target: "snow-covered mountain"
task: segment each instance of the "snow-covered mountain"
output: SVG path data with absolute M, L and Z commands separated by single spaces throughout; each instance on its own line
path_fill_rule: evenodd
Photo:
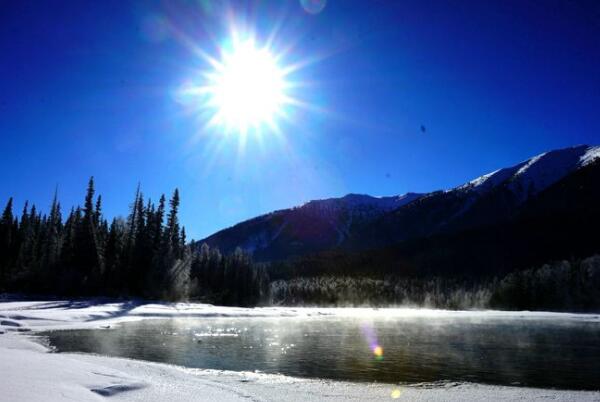
M 350 194 L 343 197 L 311 201 L 298 207 L 277 211 L 246 221 L 217 233 L 201 241 L 217 247 L 227 254 L 238 247 L 250 252 L 259 260 L 277 260 L 332 249 L 354 250 L 379 247 L 405 240 L 424 237 L 439 233 L 449 233 L 510 219 L 528 201 L 588 165 L 600 163 L 600 147 L 582 145 L 543 153 L 513 166 L 491 172 L 452 189 L 424 194 L 408 193 L 400 196 L 386 197 L 373 197 L 368 195 Z
M 600 146 L 593 147 L 584 145 L 551 151 L 533 157 L 514 166 L 495 171 L 477 178 L 457 188 L 459 190 L 483 193 L 503 184 L 508 184 L 510 189 L 526 198 L 529 194 L 539 192 L 561 179 L 571 172 L 591 163 L 600 157 Z

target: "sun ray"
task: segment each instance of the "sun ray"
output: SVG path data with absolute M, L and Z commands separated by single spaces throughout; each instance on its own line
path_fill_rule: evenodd
M 290 133 L 290 128 L 297 124 L 296 117 L 307 112 L 328 113 L 323 106 L 303 99 L 303 95 L 313 99 L 315 91 L 306 92 L 308 87 L 318 89 L 319 83 L 306 81 L 301 70 L 321 59 L 312 57 L 302 60 L 296 46 L 300 41 L 300 35 L 282 41 L 281 32 L 284 28 L 282 20 L 274 24 L 267 35 L 259 35 L 251 18 L 234 21 L 233 13 L 224 18 L 226 36 L 208 43 L 213 46 L 214 52 L 207 46 L 200 49 L 190 37 L 181 32 L 176 33 L 183 45 L 191 50 L 204 67 L 193 70 L 186 85 L 181 88 L 175 96 L 189 113 L 196 116 L 198 123 L 198 133 L 193 137 L 204 141 L 204 153 L 208 153 L 209 165 L 213 166 L 219 154 L 225 155 L 233 150 L 239 162 L 245 158 L 251 149 L 265 156 L 272 147 L 288 152 L 292 151 Z

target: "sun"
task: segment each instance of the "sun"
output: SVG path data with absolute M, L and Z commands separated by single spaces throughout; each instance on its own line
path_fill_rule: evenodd
M 192 75 L 174 91 L 174 96 L 186 115 L 195 117 L 200 128 L 190 140 L 195 141 L 208 137 L 215 148 L 215 154 L 237 140 L 239 153 L 244 152 L 246 145 L 251 142 L 256 143 L 262 149 L 269 144 L 268 138 L 276 139 L 273 143 L 285 143 L 289 127 L 295 124 L 299 116 L 305 116 L 309 113 L 325 113 L 326 109 L 306 98 L 314 98 L 315 81 L 308 79 L 303 70 L 320 59 L 316 56 L 312 58 L 302 57 L 294 41 L 285 41 L 277 36 L 277 31 L 260 35 L 250 28 L 241 26 L 232 21 L 228 23 L 230 33 L 225 36 L 215 35 L 215 42 L 205 41 L 202 48 L 191 38 L 182 33 L 177 34 L 183 44 L 189 47 L 201 62 L 201 66 L 192 68 Z
M 221 51 L 221 60 L 213 63 L 213 70 L 207 74 L 207 84 L 205 88 L 208 95 L 207 105 L 215 112 L 210 123 L 224 126 L 227 130 L 235 130 L 243 133 L 252 128 L 258 129 L 265 124 L 273 126 L 275 118 L 284 111 L 282 109 L 286 101 L 286 85 L 284 72 L 277 64 L 276 58 L 271 54 L 267 48 L 258 48 L 252 39 L 240 42 L 234 43 L 230 49 Z

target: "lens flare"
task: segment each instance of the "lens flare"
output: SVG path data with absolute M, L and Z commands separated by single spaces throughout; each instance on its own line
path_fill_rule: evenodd
M 300 3 L 303 8 L 307 13 L 312 14 L 318 14 L 323 11 L 326 5 L 327 1 L 325 0 L 300 0 Z
M 372 352 L 374 356 L 377 361 L 383 361 L 383 346 L 379 345 L 377 340 L 377 336 L 373 327 L 372 324 L 366 323 L 362 323 L 361 327 L 363 334 L 367 341 Z
M 401 397 L 402 391 L 399 389 L 394 389 L 391 393 L 391 395 L 390 395 L 392 399 L 397 399 Z

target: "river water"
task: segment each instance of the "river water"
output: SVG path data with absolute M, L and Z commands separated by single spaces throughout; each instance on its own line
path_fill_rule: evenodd
M 58 352 L 83 352 L 169 363 L 188 367 L 284 374 L 294 376 L 356 381 L 373 381 L 389 383 L 409 383 L 439 381 L 460 381 L 568 389 L 600 389 L 600 321 L 597 316 L 570 318 L 560 318 L 518 314 L 503 316 L 440 314 L 422 317 L 418 314 L 387 316 L 379 314 L 362 314 L 358 317 L 344 316 L 261 318 L 183 318 L 148 320 L 120 324 L 110 329 L 70 330 L 43 333 Z

